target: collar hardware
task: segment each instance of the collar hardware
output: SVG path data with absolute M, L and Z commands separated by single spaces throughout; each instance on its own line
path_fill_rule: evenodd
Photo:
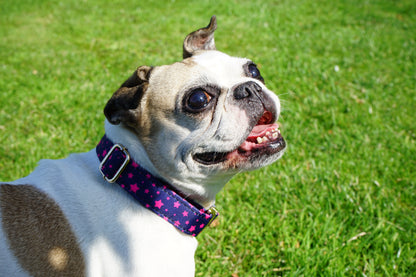
M 209 226 L 214 220 L 218 217 L 219 213 L 216 207 L 215 206 L 211 206 L 207 211 L 207 213 L 211 215 L 212 216 L 210 220 L 207 225 Z
M 126 167 L 130 160 L 130 155 L 125 147 L 120 144 L 114 144 L 112 147 L 104 157 L 100 164 L 99 168 L 102 175 L 104 179 L 108 182 L 112 183 L 116 182 L 119 177 Z M 119 166 L 115 173 L 111 176 L 106 176 L 109 174 L 104 172 L 105 167 L 107 162 L 113 154 L 121 154 L 124 159 Z M 113 167 L 113 165 L 108 165 L 109 167 Z M 122 152 L 120 153 L 116 153 L 120 151 Z

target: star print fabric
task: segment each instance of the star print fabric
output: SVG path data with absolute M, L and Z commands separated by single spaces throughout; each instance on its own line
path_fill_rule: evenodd
M 192 236 L 196 236 L 210 223 L 212 218 L 217 216 L 218 214 L 213 215 L 206 210 L 186 200 L 171 189 L 169 184 L 153 176 L 134 161 L 130 160 L 126 167 L 116 181 L 118 185 L 131 195 L 145 207 L 151 210 L 183 232 Z M 100 168 L 101 172 L 109 179 L 113 178 L 126 159 L 126 154 L 119 148 L 115 148 L 109 153 L 114 144 L 105 136 L 104 136 L 96 148 L 97 156 L 101 162 L 108 154 L 109 156 L 106 161 Z

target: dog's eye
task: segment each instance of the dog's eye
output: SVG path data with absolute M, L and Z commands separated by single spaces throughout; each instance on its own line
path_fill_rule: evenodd
M 202 89 L 196 89 L 190 94 L 188 99 L 187 102 L 187 108 L 192 111 L 194 112 L 198 112 L 203 110 L 203 109 L 207 107 L 211 100 L 212 96 Z
M 261 76 L 260 73 L 260 72 L 255 64 L 250 64 L 248 67 L 248 72 L 250 76 L 251 77 L 257 79 Z
M 246 64 L 245 69 L 246 75 L 249 77 L 251 77 L 260 81 L 264 83 L 264 80 L 260 73 L 259 69 L 257 68 L 256 64 L 252 63 L 248 63 L 250 64 Z

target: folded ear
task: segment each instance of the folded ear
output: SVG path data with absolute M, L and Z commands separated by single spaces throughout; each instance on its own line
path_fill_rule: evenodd
M 152 70 L 152 67 L 146 66 L 141 66 L 129 77 L 113 95 L 107 103 L 104 109 L 104 113 L 106 117 L 111 124 L 115 124 L 124 123 L 128 125 L 134 124 L 137 120 L 138 114 L 135 110 L 138 106 L 143 95 L 147 88 L 151 70 Z
M 191 33 L 185 38 L 183 46 L 183 57 L 184 59 L 192 56 L 196 50 L 216 50 L 214 38 L 214 33 L 217 27 L 216 21 L 216 17 L 215 15 L 211 17 L 210 22 L 208 26 L 200 29 Z

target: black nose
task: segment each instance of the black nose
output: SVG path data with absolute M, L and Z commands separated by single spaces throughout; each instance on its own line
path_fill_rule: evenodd
M 245 83 L 244 83 L 237 86 L 234 90 L 233 95 L 234 93 L 234 98 L 237 100 L 243 99 L 257 94 L 258 95 L 262 90 L 262 88 L 256 83 L 252 81 L 250 81 Z

